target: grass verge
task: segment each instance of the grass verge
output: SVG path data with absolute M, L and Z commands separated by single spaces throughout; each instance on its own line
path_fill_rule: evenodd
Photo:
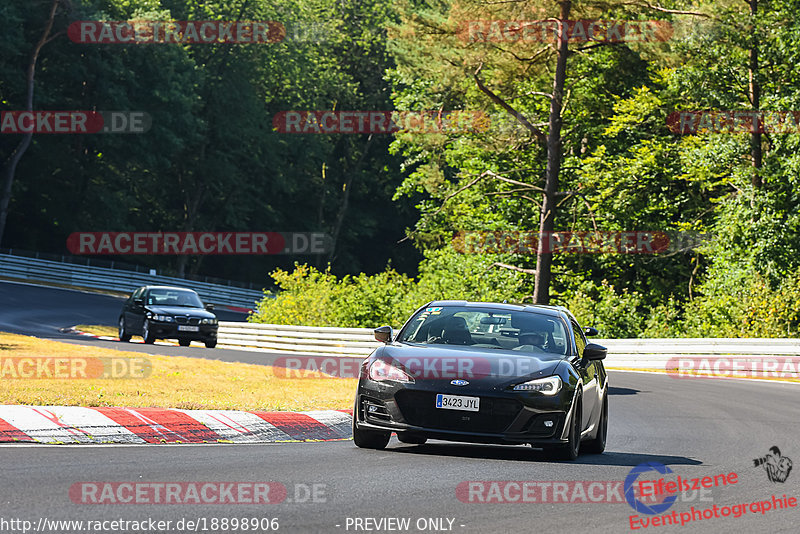
M 75 329 L 85 333 L 101 336 L 107 336 L 116 338 L 118 334 L 118 328 L 113 326 L 99 325 L 78 325 L 74 327 Z
M 229 409 L 271 411 L 294 411 L 351 408 L 357 379 L 330 378 L 318 374 L 301 380 L 276 376 L 271 366 L 224 362 L 215 360 L 125 352 L 110 349 L 82 346 L 0 332 L 0 404 L 93 406 L 159 407 L 193 409 Z M 148 359 L 153 370 L 147 378 L 10 378 L 19 367 L 19 358 L 91 358 L 95 357 Z
M 713 372 L 696 371 L 686 372 L 677 368 L 664 369 L 646 368 L 616 367 L 612 366 L 605 368 L 609 371 L 625 371 L 655 373 L 666 374 L 676 379 L 686 379 L 690 378 L 701 379 L 742 379 L 800 383 L 800 378 L 788 377 L 762 376 L 741 376 L 741 374 L 735 374 L 731 371 L 721 371 L 717 373 Z M 750 371 L 738 371 L 747 374 Z

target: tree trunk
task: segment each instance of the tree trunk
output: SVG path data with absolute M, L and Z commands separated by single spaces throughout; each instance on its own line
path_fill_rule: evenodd
M 12 154 L 11 158 L 3 174 L 3 182 L 2 197 L 0 197 L 0 244 L 2 243 L 12 191 L 13 183 L 17 166 L 32 141 L 33 132 L 26 133 Z M 50 33 L 54 24 L 54 19 L 60 0 L 53 0 L 47 22 L 41 37 L 34 48 L 29 62 L 26 76 L 27 86 L 26 111 L 31 112 L 33 108 L 35 68 L 41 50 L 50 39 Z
M 326 187 L 327 167 L 325 161 L 322 164 L 319 190 L 320 194 L 317 215 L 317 228 L 322 228 L 324 223 L 325 216 L 324 215 L 325 207 Z M 325 261 L 328 259 L 321 254 L 316 257 L 317 269 L 323 271 L 326 267 Z
M 549 117 L 549 129 L 547 137 L 547 158 L 544 193 L 540 220 L 539 241 L 537 253 L 537 266 L 535 278 L 534 301 L 538 304 L 548 304 L 550 297 L 549 292 L 551 280 L 552 254 L 549 240 L 554 229 L 556 209 L 556 198 L 562 153 L 562 143 L 561 139 L 563 94 L 565 82 L 568 47 L 567 23 L 571 8 L 571 0 L 560 1 L 560 26 L 557 59 Z
M 757 114 L 760 109 L 760 85 L 758 79 L 758 60 L 759 50 L 757 32 L 755 25 L 755 19 L 757 12 L 758 0 L 749 0 L 750 14 L 753 27 L 749 52 L 749 95 L 751 102 L 752 110 Z M 756 188 L 761 188 L 762 182 L 760 173 L 763 159 L 762 148 L 762 134 L 757 128 L 753 128 L 751 135 L 750 142 L 752 166 L 752 185 Z M 756 119 L 753 119 L 753 125 L 756 126 Z
M 344 186 L 343 196 L 333 229 L 332 238 L 331 249 L 328 256 L 328 264 L 332 264 L 336 256 L 335 256 L 338 240 L 344 219 L 349 206 L 349 198 L 355 176 L 360 170 L 373 139 L 373 135 L 370 134 L 359 158 L 353 169 L 344 169 L 347 176 Z
M 185 182 L 187 186 L 191 185 L 191 190 L 185 190 L 184 206 L 183 211 L 183 222 L 181 225 L 181 231 L 188 232 L 194 231 L 196 223 L 205 194 L 205 180 L 201 178 L 197 180 L 193 180 L 191 184 Z M 186 274 L 186 268 L 189 262 L 190 256 L 185 254 L 177 256 L 177 277 L 181 278 L 185 278 Z M 200 161 L 205 155 L 205 146 L 201 149 Z M 197 174 L 189 173 L 192 179 L 197 178 Z M 183 185 L 183 180 L 180 181 Z

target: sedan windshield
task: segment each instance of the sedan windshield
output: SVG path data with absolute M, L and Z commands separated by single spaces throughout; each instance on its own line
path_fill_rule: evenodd
M 197 294 L 191 290 L 169 289 L 152 289 L 147 292 L 146 304 L 156 306 L 170 306 L 185 307 L 202 308 L 203 304 Z
M 489 348 L 541 353 L 566 354 L 568 345 L 564 324 L 558 317 L 529 311 L 512 311 L 500 309 L 445 306 L 426 308 L 416 314 L 400 334 L 398 341 L 403 342 L 428 345 L 461 345 L 484 349 Z

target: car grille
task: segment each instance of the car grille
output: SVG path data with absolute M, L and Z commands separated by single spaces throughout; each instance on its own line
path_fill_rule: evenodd
M 175 318 L 177 324 L 182 324 L 197 325 L 200 323 L 200 319 L 195 317 L 176 316 L 178 317 Z
M 395 396 L 398 406 L 404 418 L 408 424 L 434 429 L 451 430 L 462 430 L 466 432 L 493 433 L 501 433 L 510 425 L 522 408 L 521 403 L 515 400 L 498 398 L 480 397 L 480 412 L 441 409 L 435 408 L 436 393 L 410 390 L 401 390 Z

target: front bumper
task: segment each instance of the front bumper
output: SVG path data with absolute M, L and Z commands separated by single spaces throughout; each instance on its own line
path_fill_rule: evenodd
M 175 323 L 157 322 L 151 320 L 150 325 L 150 331 L 154 334 L 156 338 L 163 339 L 185 339 L 201 341 L 212 340 L 217 340 L 218 325 L 179 325 Z M 199 329 L 196 332 L 190 331 L 179 330 L 179 326 L 195 326 Z
M 497 391 L 468 391 L 455 390 L 445 384 L 436 390 L 417 387 L 413 384 L 397 387 L 387 387 L 385 383 L 362 380 L 358 388 L 355 417 L 359 428 L 384 431 L 405 432 L 433 439 L 480 443 L 515 444 L 531 444 L 538 447 L 558 446 L 567 442 L 562 436 L 571 404 L 564 400 L 572 397 L 568 393 L 551 397 L 525 392 Z M 476 412 L 435 408 L 436 393 L 476 396 L 480 397 L 480 410 Z

